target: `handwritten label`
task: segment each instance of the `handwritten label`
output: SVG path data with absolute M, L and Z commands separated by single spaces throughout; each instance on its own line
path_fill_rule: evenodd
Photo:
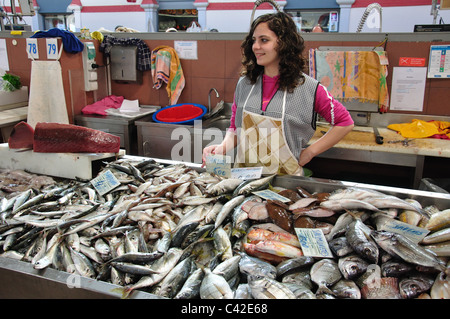
M 104 195 L 121 184 L 120 183 L 110 170 L 106 171 L 95 178 L 91 180 L 91 183 L 100 195 Z
M 218 155 L 208 155 L 206 158 L 206 171 L 212 174 L 223 177 L 230 177 L 231 175 L 231 158 L 230 156 Z
M 232 168 L 231 171 L 231 178 L 234 178 L 244 180 L 257 179 L 261 177 L 262 173 L 262 167 L 247 167 L 243 168 Z
M 47 59 L 51 60 L 52 59 L 58 59 L 58 52 L 57 39 L 55 38 L 48 38 L 46 39 L 47 55 Z
M 381 225 L 379 230 L 384 230 L 390 232 L 399 234 L 404 236 L 417 243 L 421 241 L 430 231 L 424 228 L 418 227 L 393 219 L 386 219 L 387 221 Z
M 328 245 L 328 243 L 322 231 L 323 230 L 312 228 L 295 228 L 296 233 L 300 243 L 304 256 L 318 257 L 329 258 L 333 258 L 332 253 Z
M 28 58 L 39 59 L 38 43 L 37 38 L 27 38 L 26 41 L 26 49 L 28 56 Z
M 252 193 L 264 199 L 274 200 L 278 200 L 285 203 L 290 202 L 290 199 L 289 199 L 274 192 L 270 190 L 263 190 L 259 191 L 256 191 Z

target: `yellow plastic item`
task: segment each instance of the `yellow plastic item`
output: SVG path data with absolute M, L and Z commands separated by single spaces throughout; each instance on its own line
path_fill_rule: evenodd
M 23 31 L 17 30 L 13 30 L 9 33 L 12 35 L 22 35 Z
M 98 31 L 95 31 L 91 33 L 91 37 L 94 39 L 98 40 L 101 44 L 103 41 L 104 37 L 102 33 Z
M 421 120 L 415 119 L 410 123 L 391 124 L 387 126 L 390 129 L 397 131 L 405 138 L 425 138 L 430 137 L 434 135 L 439 135 L 446 134 L 450 139 L 450 122 L 440 121 L 431 121 L 429 122 Z

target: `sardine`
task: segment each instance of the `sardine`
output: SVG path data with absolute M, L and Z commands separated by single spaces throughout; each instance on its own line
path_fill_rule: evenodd
M 253 180 L 248 180 L 244 182 L 243 182 L 237 187 L 236 188 L 233 193 L 233 197 L 240 195 L 244 195 L 246 196 L 255 191 L 260 190 L 267 188 L 275 176 L 275 174 L 271 175 L 257 179 Z
M 180 262 L 175 266 L 169 272 L 160 283 L 157 291 L 157 295 L 162 296 L 168 298 L 173 298 L 178 292 L 181 288 L 184 283 L 187 279 L 191 272 L 193 267 L 193 255 Z
M 245 197 L 246 196 L 240 195 L 231 199 L 231 200 L 224 204 L 217 216 L 215 220 L 215 228 L 218 228 L 229 214 L 230 214 L 233 209 L 244 201 Z
M 228 178 L 214 184 L 210 184 L 212 185 L 206 189 L 207 193 L 208 193 L 214 196 L 232 192 L 243 182 L 241 179 Z
M 445 264 L 434 255 L 419 245 L 413 242 L 405 236 L 385 231 L 372 231 L 371 236 L 382 249 L 391 255 L 398 257 L 407 262 L 410 263 L 422 266 L 431 267 L 444 272 L 446 269 Z
M 373 263 L 378 263 L 379 251 L 377 244 L 371 239 L 370 235 L 372 231 L 359 219 L 357 219 L 349 224 L 348 228 L 345 234 L 348 243 L 357 254 L 364 258 Z
M 151 267 L 157 273 L 147 276 L 141 277 L 139 281 L 134 284 L 125 287 L 121 289 L 122 293 L 122 298 L 127 298 L 131 292 L 137 289 L 153 286 L 161 281 L 178 262 L 180 258 L 183 251 L 178 248 L 170 248 L 167 253 L 163 257 L 158 259 L 153 263 Z
M 38 261 L 37 259 L 33 266 L 36 269 L 43 269 L 49 266 L 53 263 L 54 258 L 59 245 L 61 242 L 61 238 L 58 237 L 58 240 L 54 241 L 54 243 L 48 248 L 43 256 Z
M 299 269 L 303 269 L 311 265 L 315 262 L 314 258 L 309 256 L 301 256 L 301 257 L 289 259 L 285 261 L 282 262 L 276 266 L 277 273 L 277 277 L 281 277 L 290 273 L 291 272 L 295 272 L 299 270 Z
M 76 251 L 71 248 L 69 248 L 73 262 L 78 273 L 83 276 L 91 278 L 95 278 L 95 270 L 92 264 L 86 256 L 80 252 Z
M 193 299 L 199 297 L 200 293 L 200 287 L 205 274 L 202 268 L 197 268 L 195 271 L 190 274 L 179 291 L 174 297 L 174 299 Z

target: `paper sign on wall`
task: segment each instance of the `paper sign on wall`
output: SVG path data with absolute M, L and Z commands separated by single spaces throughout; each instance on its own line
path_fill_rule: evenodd
M 198 60 L 198 58 L 197 41 L 174 41 L 174 48 L 176 51 L 180 59 L 197 60 Z
M 415 111 L 422 112 L 423 110 L 423 105 L 425 89 L 427 67 L 393 67 L 393 73 L 392 87 L 391 94 L 390 109 L 393 110 Z
M 36 38 L 27 38 L 26 41 L 26 49 L 28 57 L 29 58 L 35 59 L 39 59 L 39 56 L 38 43 Z

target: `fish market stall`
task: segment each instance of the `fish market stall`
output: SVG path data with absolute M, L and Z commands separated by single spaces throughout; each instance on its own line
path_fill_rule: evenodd
M 291 176 L 267 176 L 252 180 L 223 179 L 210 174 L 195 164 L 126 155 L 104 165 L 93 180 L 78 180 L 50 177 L 32 186 L 13 189 L 1 184 L 1 225 L 0 279 L 4 284 L 0 289 L 0 296 L 4 298 L 93 298 L 256 299 L 318 299 L 345 298 L 364 299 L 449 298 L 448 263 L 449 250 L 450 194 Z M 314 253 L 305 245 L 311 236 L 321 239 L 324 251 Z M 2 180 L 7 180 L 8 172 L 2 170 Z M 28 173 L 28 182 L 39 177 Z

